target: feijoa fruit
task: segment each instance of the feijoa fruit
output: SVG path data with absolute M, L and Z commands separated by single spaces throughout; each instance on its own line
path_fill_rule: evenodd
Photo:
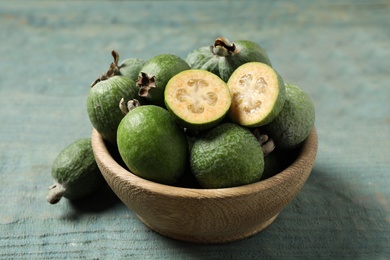
M 263 152 L 260 144 L 254 135 L 248 129 L 233 123 L 222 123 L 211 129 L 201 133 L 193 144 L 190 154 L 190 168 L 200 185 L 204 188 L 223 188 L 243 185 L 255 182 L 260 180 L 262 176 L 264 168 L 264 161 Z
M 219 76 L 226 82 L 235 69 L 237 69 L 242 64 L 255 61 L 264 63 L 271 66 L 271 62 L 265 50 L 258 44 L 252 41 L 246 40 L 239 40 L 231 43 L 226 37 L 218 37 L 212 46 L 206 46 L 198 48 L 189 53 L 185 59 L 192 69 L 202 69 L 207 70 Z
M 242 65 L 235 70 L 227 82 L 232 98 L 232 104 L 229 111 L 229 116 L 232 121 L 243 126 L 250 127 L 256 127 L 270 123 L 280 112 L 282 110 L 285 100 L 285 86 L 282 77 L 271 67 L 266 64 L 258 62 L 250 62 Z
M 292 149 L 300 146 L 310 133 L 315 123 L 315 109 L 311 97 L 299 87 L 295 85 L 286 83 L 286 99 L 283 108 L 276 118 L 271 122 L 264 126 L 265 131 L 272 137 L 277 148 L 282 149 Z
M 124 116 L 118 106 L 118 105 L 122 98 L 126 101 L 134 99 L 138 99 L 138 90 L 136 87 L 135 82 L 128 77 L 120 75 L 116 65 L 118 58 L 113 51 L 114 60 L 106 74 L 104 74 L 93 83 L 87 97 L 87 110 L 90 121 L 94 128 L 101 134 L 103 138 L 111 144 L 116 146 L 116 139 L 117 127 Z
M 165 107 L 164 98 L 164 92 L 167 82 L 175 75 L 185 70 L 190 69 L 189 65 L 181 58 L 175 55 L 171 54 L 159 54 L 146 62 L 141 68 L 139 77 L 136 84 L 139 88 L 138 95 L 146 99 L 150 104 Z
M 179 127 L 174 118 L 167 110 L 161 107 L 153 105 L 143 105 L 130 110 L 122 120 L 118 127 L 117 146 L 122 159 L 131 172 L 145 179 L 160 183 L 169 184 L 175 183 L 185 171 L 188 165 L 188 143 L 187 138 L 183 130 Z
M 50 191 L 47 197 L 47 201 L 52 204 L 59 202 L 62 197 L 72 200 L 80 199 L 89 196 L 99 189 L 105 182 L 95 160 L 93 152 L 90 138 L 83 138 L 71 143 L 60 152 L 55 159 L 52 165 L 51 173 L 55 183 L 49 187 Z
M 167 84 L 165 91 L 165 103 L 167 108 L 177 119 L 180 125 L 188 129 L 195 131 L 205 130 L 214 126 L 222 120 L 230 108 L 231 102 L 230 92 L 225 82 L 213 73 L 205 70 L 190 69 L 179 73 L 171 78 Z

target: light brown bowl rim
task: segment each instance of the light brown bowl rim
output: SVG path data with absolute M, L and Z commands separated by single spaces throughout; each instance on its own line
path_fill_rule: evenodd
M 127 170 L 117 163 L 110 153 L 101 135 L 94 128 L 92 131 L 92 146 L 97 161 L 100 166 L 106 169 L 113 177 L 121 179 L 121 183 L 126 183 L 141 190 L 146 190 L 151 193 L 163 195 L 167 197 L 183 197 L 197 199 L 211 199 L 215 198 L 245 196 L 257 192 L 271 188 L 282 183 L 286 180 L 293 178 L 296 173 L 298 173 L 300 168 L 313 166 L 318 147 L 318 135 L 314 126 L 312 131 L 301 147 L 300 153 L 295 161 L 289 167 L 277 174 L 267 179 L 255 183 L 234 187 L 213 189 L 191 188 L 172 186 L 158 183 L 141 178 Z M 310 162 L 307 161 L 307 158 L 312 158 Z

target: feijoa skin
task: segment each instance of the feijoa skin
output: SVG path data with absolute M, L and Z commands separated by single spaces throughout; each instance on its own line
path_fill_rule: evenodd
M 242 65 L 235 70 L 229 79 L 227 83 L 232 96 L 232 104 L 229 111 L 229 116 L 232 121 L 246 127 L 258 127 L 269 123 L 279 114 L 283 107 L 286 96 L 285 84 L 281 76 L 271 67 L 266 64 L 258 62 L 249 62 Z
M 231 103 L 231 97 L 229 89 L 224 81 L 214 74 L 205 70 L 190 69 L 179 73 L 172 77 L 167 84 L 165 91 L 165 103 L 167 108 L 176 118 L 179 124 L 187 129 L 196 132 L 211 128 L 218 124 L 222 120 L 229 110 Z
M 138 80 L 136 84 L 139 88 L 138 95 L 145 98 L 150 104 L 165 107 L 164 97 L 164 93 L 166 85 L 171 78 L 175 75 L 185 70 L 190 69 L 189 65 L 181 58 L 175 55 L 171 54 L 159 54 L 146 62 L 142 68 L 141 68 Z
M 51 174 L 55 182 L 56 183 L 49 187 L 50 191 L 47 197 L 47 201 L 52 204 L 59 202 L 62 197 L 64 197 L 70 200 L 77 200 L 89 196 L 98 190 L 105 182 L 95 160 L 91 144 L 91 138 L 83 138 L 71 143 L 60 152 L 55 159 L 52 165 Z
M 119 71 L 119 75 L 121 75 L 129 78 L 135 82 L 137 81 L 142 67 L 146 62 L 145 60 L 138 58 L 130 58 L 123 60 L 123 62 L 119 65 L 118 69 Z
M 94 128 L 100 133 L 102 137 L 112 145 L 116 146 L 116 141 L 117 127 L 124 116 L 119 108 L 119 104 L 122 98 L 126 101 L 138 98 L 138 91 L 135 85 L 135 82 L 124 76 L 120 76 L 116 75 L 108 78 L 108 79 L 100 81 L 94 85 L 93 85 L 88 94 L 87 101 L 87 110 L 90 121 Z
M 272 137 L 277 148 L 282 149 L 291 149 L 299 147 L 309 135 L 315 123 L 315 111 L 314 104 L 310 96 L 298 86 L 292 84 L 286 83 L 286 99 L 283 108 L 277 117 L 270 123 L 264 126 L 265 131 Z
M 191 171 L 195 176 L 200 185 L 204 188 L 223 188 L 239 186 L 255 182 L 261 179 L 264 169 L 264 158 L 261 146 L 257 139 L 248 129 L 233 123 L 222 123 L 211 129 L 201 133 L 193 143 L 190 155 L 190 167 Z
M 186 171 L 188 164 L 188 143 L 187 138 L 183 130 L 179 127 L 174 118 L 167 110 L 161 107 L 153 105 L 143 105 L 130 110 L 122 120 L 118 128 L 117 145 L 121 158 L 132 173 L 142 178 L 152 181 L 165 184 L 174 184 L 182 175 Z
M 239 40 L 231 43 L 229 40 L 224 37 L 220 37 L 215 40 L 214 45 L 201 47 L 196 49 L 189 53 L 185 59 L 192 69 L 202 69 L 207 70 L 217 75 L 227 82 L 230 76 L 233 72 L 236 69 L 242 64 L 255 61 L 264 63 L 272 67 L 272 65 L 267 53 L 260 45 L 252 41 L 246 40 Z

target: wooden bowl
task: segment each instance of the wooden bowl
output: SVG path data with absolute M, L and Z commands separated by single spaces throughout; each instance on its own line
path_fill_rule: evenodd
M 251 236 L 261 231 L 271 224 L 282 210 L 290 203 L 300 190 L 311 172 L 316 156 L 318 145 L 318 137 L 314 128 L 297 155 L 297 159 L 286 169 L 270 178 L 251 184 L 237 187 L 218 189 L 205 189 L 174 187 L 157 183 L 143 179 L 133 174 L 123 167 L 114 159 L 102 138 L 94 128 L 92 135 L 92 145 L 97 163 L 104 177 L 113 191 L 136 215 L 145 225 L 162 235 L 175 239 L 189 242 L 213 244 L 235 241 Z

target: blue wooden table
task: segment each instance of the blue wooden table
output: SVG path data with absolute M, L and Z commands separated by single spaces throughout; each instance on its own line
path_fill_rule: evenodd
M 390 259 L 390 86 L 390 2 L 386 0 L 302 1 L 279 1 L 133 1 L 0 1 L 0 259 L 73 259 L 77 258 L 96 259 L 332 259 L 338 258 L 359 259 Z M 298 85 L 310 94 L 316 106 L 316 125 L 319 137 L 318 156 L 311 175 L 296 199 L 284 210 L 272 225 L 261 233 L 241 241 L 222 245 L 197 245 L 180 242 L 163 237 L 148 229 L 116 197 L 108 187 L 91 198 L 73 203 L 63 200 L 55 206 L 46 203 L 47 187 L 52 184 L 50 170 L 53 160 L 64 147 L 78 138 L 90 136 L 92 128 L 86 112 L 86 98 L 90 83 L 106 70 L 112 59 L 110 51 L 116 49 L 122 59 L 133 57 L 148 59 L 160 53 L 172 53 L 183 57 L 194 48 L 211 44 L 218 36 L 225 36 L 231 40 L 246 39 L 258 42 L 266 49 L 275 68 L 285 80 Z

